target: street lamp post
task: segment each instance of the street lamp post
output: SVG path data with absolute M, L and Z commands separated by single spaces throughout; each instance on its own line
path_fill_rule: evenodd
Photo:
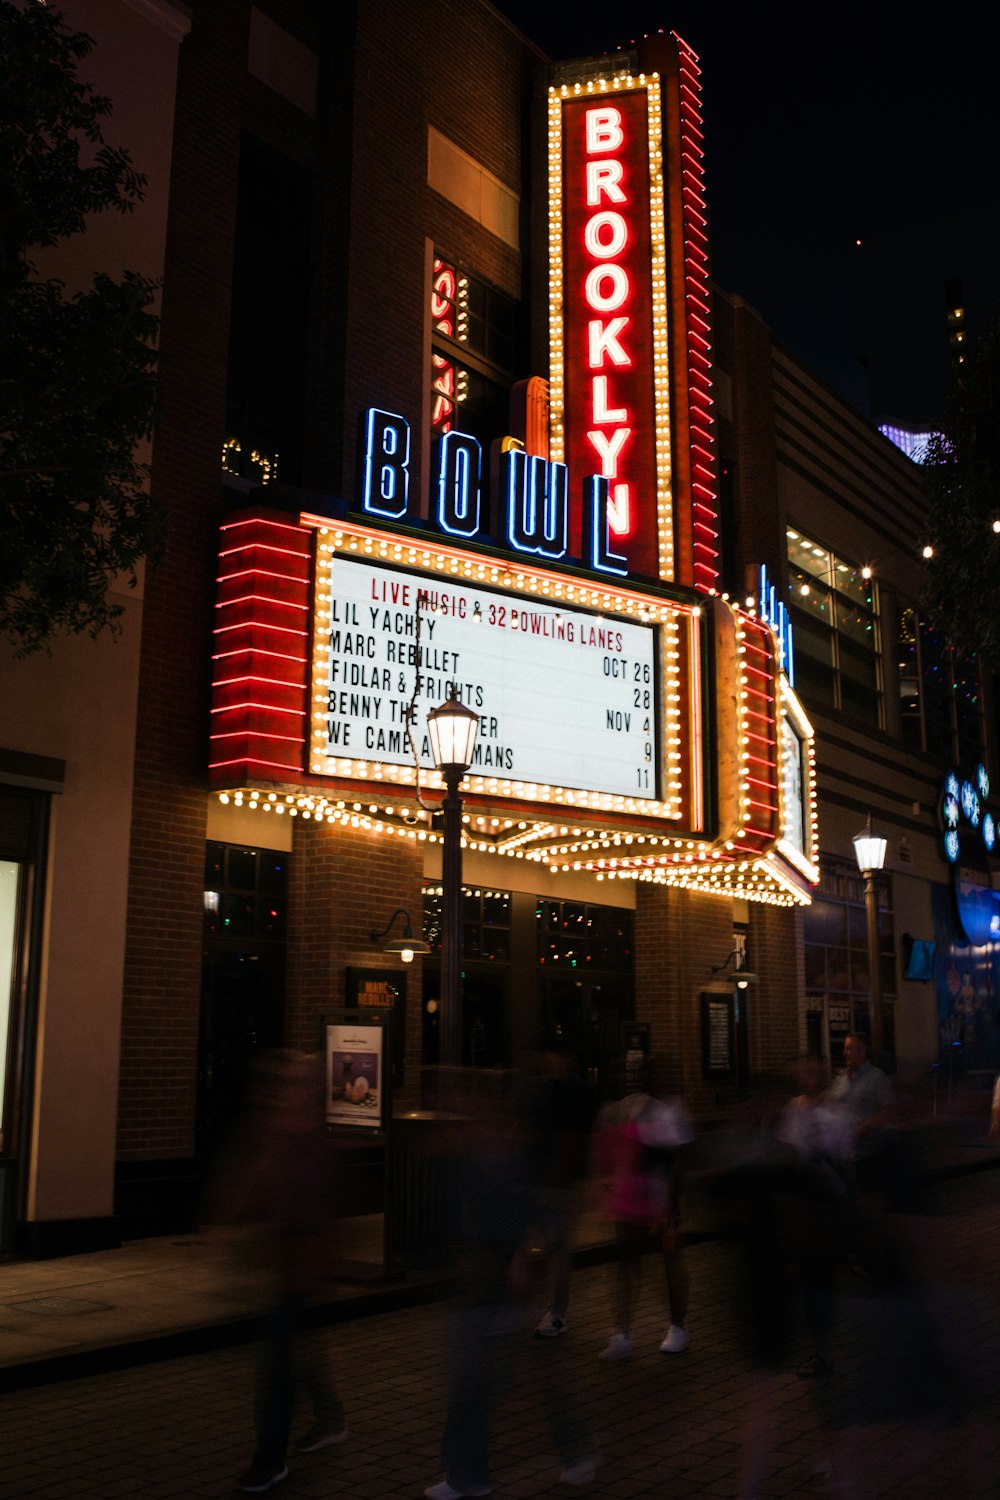
M 853 838 L 857 863 L 865 883 L 870 1001 L 870 1041 L 873 1054 L 881 1062 L 884 1037 L 884 1027 L 878 923 L 878 895 L 876 877 L 883 867 L 887 844 L 886 838 L 873 834 L 870 815 L 865 829 Z
M 446 793 L 443 805 L 441 995 L 441 1063 L 458 1066 L 462 1059 L 461 953 L 462 815 L 461 782 L 472 761 L 479 718 L 455 696 L 427 714 L 427 722 L 433 759 L 444 780 Z

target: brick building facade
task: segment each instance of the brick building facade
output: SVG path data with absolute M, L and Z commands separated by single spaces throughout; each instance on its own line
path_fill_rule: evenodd
M 344 1005 L 349 970 L 395 968 L 406 981 L 405 1077 L 396 1108 L 420 1106 L 422 1065 L 434 1058 L 435 955 L 403 968 L 370 939 L 396 909 L 432 920 L 440 846 L 398 822 L 376 831 L 366 789 L 330 823 L 310 816 L 279 777 L 286 816 L 227 794 L 208 775 L 220 524 L 251 508 L 294 519 L 357 496 L 360 414 L 373 407 L 405 415 L 412 441 L 410 468 L 423 517 L 430 511 L 431 432 L 438 370 L 453 364 L 486 422 L 514 382 L 548 374 L 545 57 L 486 3 L 345 3 L 334 8 L 304 0 L 196 0 L 176 6 L 176 77 L 163 245 L 162 412 L 152 457 L 152 493 L 171 521 L 167 562 L 148 576 L 134 635 L 134 755 L 123 815 L 130 839 L 117 952 L 122 973 L 103 1003 L 114 1046 L 99 1076 L 75 1084 L 81 1110 L 100 1094 L 105 1128 L 88 1192 L 68 1195 L 59 1174 L 45 1186 L 47 1059 L 43 1049 L 22 1091 L 24 1124 L 11 1157 L 7 1245 L 44 1253 L 190 1221 L 202 1172 L 258 1045 L 316 1046 L 321 1019 Z M 648 1023 L 653 1056 L 698 1114 L 720 1108 L 810 1044 L 831 1054 L 844 1027 L 840 990 L 808 966 L 808 880 L 785 905 L 587 868 L 495 857 L 471 827 L 467 860 L 467 1060 L 514 1067 L 544 1031 L 561 1030 L 578 1044 L 598 1090 L 621 1083 L 622 1025 Z M 923 744 L 902 748 L 890 624 L 920 583 L 898 534 L 920 531 L 920 498 L 909 464 L 778 346 L 756 313 L 720 291 L 715 298 L 721 579 L 705 615 L 728 621 L 736 600 L 757 630 L 761 564 L 784 597 L 794 528 L 854 564 L 884 557 L 872 701 L 860 646 L 855 679 L 848 641 L 830 669 L 844 678 L 833 701 L 801 695 L 817 726 L 824 892 L 856 922 L 857 890 L 833 889 L 869 810 L 891 830 L 895 925 L 886 952 L 899 970 L 899 934 L 931 934 L 931 884 L 941 879 L 933 818 L 937 766 Z M 437 260 L 459 268 L 481 296 L 482 344 L 467 351 L 433 321 L 430 291 Z M 897 1053 L 922 1066 L 937 1050 L 932 1000 L 895 971 L 887 988 Z M 734 1000 L 730 958 L 738 949 L 757 982 L 735 997 L 732 1069 L 707 1068 L 705 996 Z M 156 11 L 139 0 L 66 0 L 70 22 L 94 29 L 100 50 L 122 11 Z M 717 646 L 713 733 L 740 713 Z M 3 742 L 12 752 L 71 756 L 27 722 Z M 859 981 L 846 989 L 852 1025 L 862 1019 Z M 22 1048 L 39 1017 L 38 998 L 23 1010 Z M 713 745 L 725 781 L 739 755 Z M 84 858 L 69 873 L 85 885 L 94 871 Z M 49 844 L 49 879 L 65 853 Z M 74 1149 L 62 1142 L 62 1167 L 71 1175 Z M 569 950 L 590 943 L 580 971 Z M 120 643 L 101 674 L 119 671 Z M 80 965 L 94 936 L 78 935 Z M 851 711 L 875 700 L 874 719 Z M 471 802 L 481 826 L 491 809 Z

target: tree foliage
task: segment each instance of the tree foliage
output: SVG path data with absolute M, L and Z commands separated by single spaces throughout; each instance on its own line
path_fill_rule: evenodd
M 997 320 L 957 369 L 949 396 L 943 432 L 932 440 L 924 466 L 925 489 L 929 500 L 929 541 L 934 553 L 928 563 L 924 605 L 931 622 L 963 652 L 981 652 L 995 667 L 1000 665 L 1000 535 L 993 525 L 1000 522 L 1000 324 Z
M 88 216 L 107 211 L 129 214 L 141 200 L 145 183 L 126 150 L 108 146 L 102 132 L 112 104 L 78 76 L 78 67 L 94 47 L 90 37 L 67 30 L 61 15 L 31 0 L 0 0 L 0 297 L 0 630 L 22 655 L 50 645 L 57 632 L 98 634 L 115 624 L 123 610 L 108 595 L 114 579 L 123 573 L 134 588 L 140 559 L 160 556 L 163 527 L 148 498 L 146 467 L 135 460 L 136 444 L 151 433 L 155 406 L 158 320 L 149 310 L 157 284 L 128 271 L 118 280 L 99 272 L 88 290 L 68 296 L 64 282 L 40 273 L 39 252 L 85 233 Z

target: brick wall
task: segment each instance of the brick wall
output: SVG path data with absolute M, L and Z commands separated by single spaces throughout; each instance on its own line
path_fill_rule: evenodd
M 289 1045 L 309 1050 L 316 1046 L 320 1018 L 345 1002 L 345 969 L 350 966 L 399 970 L 407 982 L 405 1086 L 394 1098 L 395 1107 L 413 1108 L 418 1104 L 421 1039 L 422 964 L 419 958 L 406 966 L 370 941 L 369 932 L 382 929 L 398 906 L 408 912 L 418 937 L 422 926 L 422 845 L 396 836 L 379 836 L 363 830 L 346 830 L 298 820 L 290 868 L 288 951 L 286 1003 L 286 1039 Z
M 760 984 L 752 989 L 749 1002 L 751 1019 L 751 1062 L 754 1074 L 771 1075 L 784 1071 L 789 1062 L 801 1053 L 805 1046 L 804 985 L 801 910 L 760 905 L 750 907 L 748 946 L 752 970 L 760 975 Z
M 732 948 L 733 910 L 730 900 L 653 884 L 639 884 L 637 892 L 636 923 L 636 1018 L 651 1023 L 653 1057 L 664 1065 L 667 1089 L 680 1093 L 695 1113 L 713 1107 L 717 1086 L 702 1079 L 700 1000 L 701 991 L 718 986 L 710 967 L 723 961 Z
M 534 56 L 488 8 L 387 1 L 376 6 L 344 3 L 333 23 L 327 6 L 303 0 L 263 0 L 261 8 L 308 47 L 327 46 L 316 122 L 247 74 L 250 0 L 194 0 L 192 30 L 181 48 L 163 303 L 162 412 L 154 448 L 152 493 L 171 518 L 168 560 L 148 580 L 143 634 L 123 1022 L 118 1154 L 122 1161 L 187 1156 L 193 1151 L 200 988 L 209 675 L 218 523 L 232 504 L 220 484 L 220 452 L 224 436 L 231 286 L 241 128 L 247 127 L 316 174 L 314 344 L 310 357 L 306 482 L 334 495 L 353 493 L 356 416 L 368 404 L 400 409 L 419 432 L 425 361 L 425 238 L 437 238 L 487 280 L 516 295 L 520 290 L 520 256 L 426 188 L 426 136 L 430 119 L 512 188 L 521 191 L 522 125 L 531 91 Z M 419 858 L 403 842 L 314 829 L 301 834 L 292 867 L 287 1040 L 294 1044 L 313 1039 L 316 1014 L 340 995 L 345 964 L 376 962 L 366 935 L 401 904 L 420 922 Z M 419 1055 L 419 964 L 409 971 L 412 1057 Z
M 153 499 L 170 514 L 167 562 L 147 576 L 140 680 L 123 1021 L 118 1146 L 119 1159 L 182 1157 L 192 1153 L 200 988 L 210 633 L 215 588 L 213 560 L 221 508 L 219 455 L 224 422 L 231 264 L 248 7 L 240 0 L 196 5 L 193 29 L 181 48 L 162 321 L 162 411 L 153 451 Z

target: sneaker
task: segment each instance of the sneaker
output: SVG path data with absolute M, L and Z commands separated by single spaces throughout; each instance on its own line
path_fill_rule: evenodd
M 265 1493 L 282 1482 L 289 1474 L 288 1466 L 277 1468 L 273 1465 L 266 1465 L 255 1463 L 239 1478 L 238 1487 L 246 1493 L 257 1494 Z
M 340 1429 L 331 1428 L 328 1424 L 315 1424 L 298 1439 L 295 1445 L 295 1451 L 300 1454 L 306 1454 L 320 1449 L 326 1446 L 339 1444 L 345 1441 L 348 1435 L 348 1430 L 346 1424 Z
M 574 1461 L 566 1466 L 561 1475 L 561 1483 L 573 1486 L 582 1486 L 590 1483 L 595 1479 L 600 1460 L 599 1455 L 593 1454 Z
M 424 1494 L 427 1500 L 468 1500 L 468 1497 L 485 1497 L 492 1493 L 491 1487 L 472 1487 L 464 1489 L 456 1489 L 446 1479 L 425 1489 Z
M 564 1333 L 567 1327 L 566 1319 L 548 1310 L 534 1332 L 534 1338 L 554 1338 Z
M 801 1378 L 825 1377 L 832 1373 L 832 1367 L 827 1360 L 820 1356 L 816 1355 L 797 1368 L 797 1375 Z
M 670 1324 L 666 1336 L 660 1346 L 660 1352 L 667 1354 L 677 1354 L 687 1349 L 689 1342 L 688 1335 L 682 1326 Z
M 616 1362 L 625 1360 L 631 1357 L 633 1352 L 633 1345 L 631 1339 L 623 1333 L 614 1333 L 607 1346 L 599 1355 L 599 1359 L 608 1362 Z

